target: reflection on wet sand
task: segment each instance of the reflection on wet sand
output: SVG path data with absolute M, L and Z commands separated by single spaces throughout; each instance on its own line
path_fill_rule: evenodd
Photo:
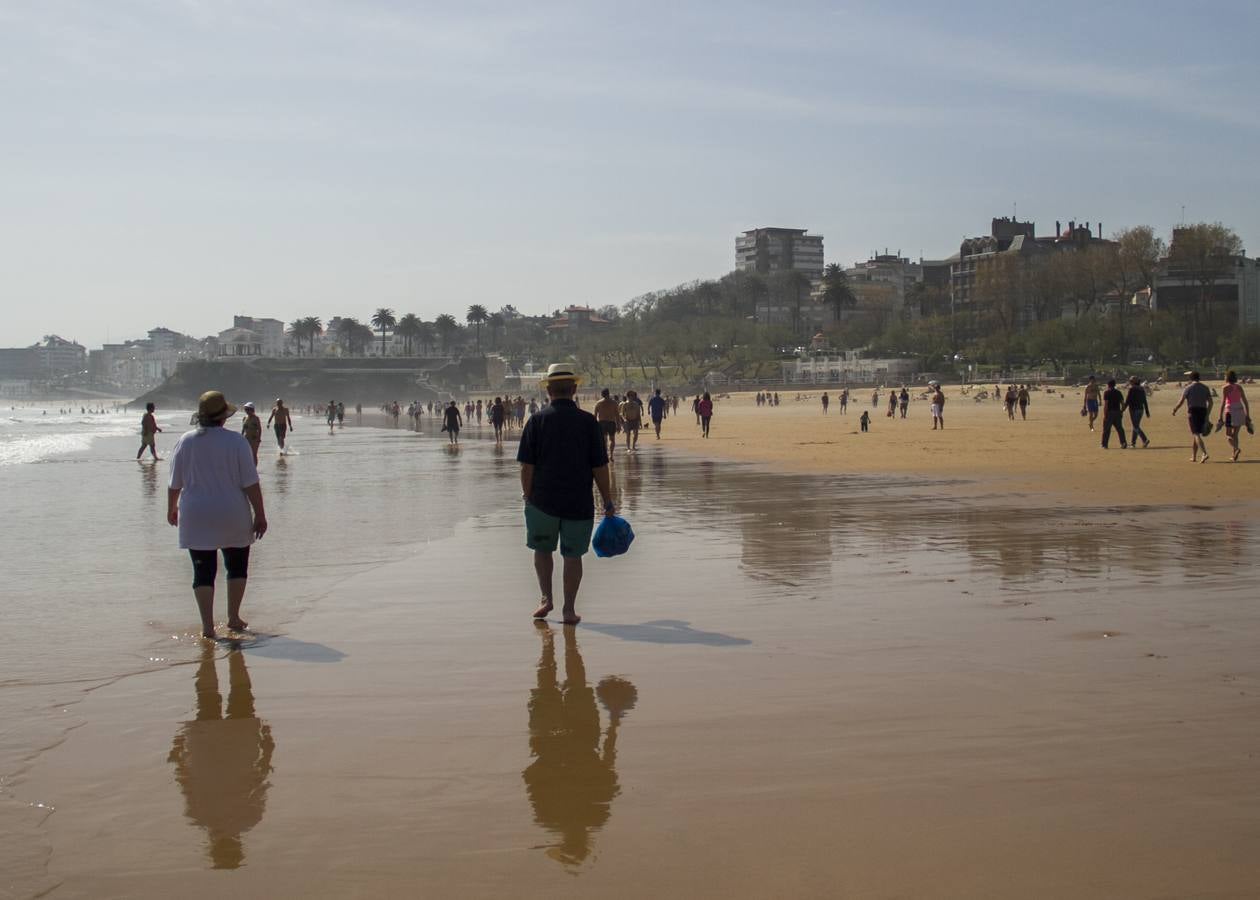
M 207 832 L 209 860 L 214 869 L 235 869 L 244 864 L 244 849 L 240 836 L 262 821 L 274 746 L 269 726 L 256 717 L 252 689 L 242 651 L 234 650 L 227 655 L 229 692 L 225 711 L 222 707 L 214 647 L 205 647 L 195 676 L 196 720 L 183 723 L 176 735 L 168 759 L 176 768 L 176 779 L 185 796 L 187 817 Z
M 553 630 L 543 622 L 538 625 L 543 647 L 537 670 L 537 683 L 528 702 L 531 763 L 522 773 L 536 822 L 559 839 L 545 848 L 548 856 L 568 866 L 579 866 L 591 853 L 591 833 L 604 825 L 609 818 L 611 802 L 620 792 L 615 769 L 617 733 L 622 717 L 634 707 L 638 693 L 631 682 L 614 676 L 605 677 L 593 691 L 588 684 L 574 626 L 563 626 L 565 666 L 563 683 L 559 683 Z M 596 697 L 609 713 L 609 724 L 601 745 L 601 726 Z
M 142 462 L 140 467 L 142 478 L 142 488 L 144 497 L 151 499 L 157 497 L 158 487 L 158 468 L 156 462 L 148 463 Z

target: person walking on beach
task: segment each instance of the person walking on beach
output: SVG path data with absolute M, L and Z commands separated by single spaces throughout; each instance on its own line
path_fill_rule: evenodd
M 283 453 L 285 449 L 285 441 L 287 433 L 294 430 L 290 411 L 284 404 L 282 398 L 277 398 L 267 422 L 267 427 L 273 427 L 279 449 Z
M 1030 400 L 1030 394 L 1027 385 L 1021 384 L 1017 392 L 1017 399 L 1020 412 L 1021 420 L 1026 420 L 1026 413 Z
M 886 417 L 893 418 L 896 414 L 898 399 L 898 393 L 894 390 L 890 390 L 888 406 Z
M 136 456 L 137 461 L 141 458 L 146 448 L 150 451 L 154 462 L 159 460 L 156 449 L 156 434 L 163 430 L 157 425 L 155 415 L 155 404 L 149 401 L 146 405 L 146 410 L 141 420 L 141 444 Z
M 710 424 L 713 413 L 713 403 L 709 393 L 705 392 L 702 396 L 697 405 L 697 414 L 700 420 L 703 438 L 708 438 L 710 435 Z
M 869 411 L 863 410 L 859 420 L 860 427 L 860 431 L 864 433 L 869 431 L 870 418 Z
M 330 400 L 327 405 L 325 411 L 326 423 L 331 434 L 333 432 L 336 420 L 336 403 L 334 400 Z
M 455 400 L 451 400 L 444 413 L 444 423 L 441 430 L 448 432 L 448 441 L 450 445 L 458 445 L 458 436 L 462 422 L 462 416 Z
M 879 402 L 879 392 L 878 388 L 874 388 L 872 396 L 872 408 L 878 408 Z
M 558 544 L 563 562 L 563 623 L 574 626 L 581 621 L 575 606 L 583 574 L 582 557 L 589 548 L 595 512 L 591 488 L 593 483 L 601 495 L 605 517 L 614 514 L 605 437 L 595 416 L 578 408 L 572 399 L 580 380 L 567 364 L 551 364 L 542 382 L 551 402 L 528 420 L 520 438 L 517 460 L 521 465 L 520 477 L 528 546 L 534 553 L 535 570 L 542 598 L 533 618 L 544 619 L 554 608 L 553 577 L 555 552 Z
M 1118 436 L 1122 450 L 1128 447 L 1123 425 L 1123 419 L 1124 397 L 1116 387 L 1115 379 L 1110 379 L 1107 384 L 1107 390 L 1102 393 L 1103 421 L 1103 428 L 1101 444 L 1103 449 L 1108 449 L 1110 433 L 1114 427 Z
M 1141 384 L 1139 377 L 1135 375 L 1130 378 L 1129 385 L 1125 400 L 1124 407 L 1128 411 L 1131 425 L 1131 436 L 1130 448 L 1137 448 L 1138 438 L 1142 440 L 1144 448 L 1149 447 L 1150 441 L 1141 427 L 1141 422 L 1144 416 L 1150 416 L 1147 392 Z
M 605 441 L 609 458 L 615 450 L 616 438 L 619 427 L 619 411 L 617 402 L 610 395 L 609 389 L 605 388 L 601 390 L 601 398 L 594 406 L 594 416 Z
M 938 382 L 932 382 L 931 384 L 934 390 L 931 396 L 930 408 L 933 421 L 932 430 L 944 429 L 943 410 L 945 403 L 945 396 Z
M 821 403 L 823 415 L 827 415 L 830 402 L 828 393 L 824 391 L 821 397 Z
M 1198 371 L 1194 370 L 1184 373 L 1191 381 L 1183 390 L 1182 397 L 1172 411 L 1175 416 L 1184 404 L 1187 408 L 1188 425 L 1192 434 L 1192 462 L 1207 463 L 1209 456 L 1203 437 L 1208 428 L 1209 415 L 1213 401 L 1210 389 L 1201 383 Z M 1198 458 L 1201 450 L 1202 458 Z
M 1094 375 L 1089 375 L 1084 391 L 1084 404 L 1081 415 L 1087 415 L 1089 428 L 1091 432 L 1095 430 L 1095 421 L 1098 415 L 1099 409 L 1100 388 Z
M 904 419 L 907 418 L 908 408 L 910 401 L 910 395 L 907 388 L 903 385 L 899 395 L 899 402 L 900 418 Z
M 500 397 L 495 397 L 489 412 L 490 418 L 494 431 L 496 444 L 502 444 L 503 432 L 506 414 L 506 409 L 502 400 Z
M 660 388 L 654 390 L 654 394 L 648 402 L 648 408 L 649 416 L 652 422 L 657 439 L 659 440 L 661 436 L 661 427 L 663 420 L 667 414 L 668 402 L 662 397 Z
M 642 408 L 634 391 L 629 391 L 619 407 L 618 411 L 625 434 L 626 447 L 627 453 L 633 453 L 637 451 L 637 442 L 640 428 Z
M 256 468 L 249 445 L 243 436 L 222 427 L 236 410 L 219 391 L 208 391 L 200 396 L 197 413 L 199 426 L 179 438 L 171 455 L 167 518 L 169 524 L 179 529 L 179 547 L 189 551 L 193 569 L 193 589 L 202 624 L 202 637 L 215 638 L 213 605 L 219 555 L 221 551 L 227 574 L 227 629 L 243 632 L 248 626 L 239 614 L 245 591 L 251 543 L 265 534 L 268 526 Z
M 260 419 L 257 415 L 254 404 L 247 401 L 243 406 L 245 416 L 242 425 L 241 433 L 246 440 L 250 448 L 255 466 L 257 465 L 259 448 L 261 444 L 263 427 Z
M 840 413 L 843 415 L 847 414 L 847 409 L 849 398 L 849 392 L 847 388 L 843 388 L 839 396 Z
M 1232 460 L 1236 462 L 1240 456 L 1240 432 L 1245 427 L 1251 428 L 1248 402 L 1243 387 L 1239 384 L 1236 372 L 1231 369 L 1226 372 L 1226 382 L 1221 392 L 1222 398 L 1222 410 L 1218 419 L 1217 428 L 1225 427 L 1228 441 L 1233 450 Z
M 338 400 L 336 407 L 336 418 L 338 427 L 344 427 L 345 409 L 344 403 Z

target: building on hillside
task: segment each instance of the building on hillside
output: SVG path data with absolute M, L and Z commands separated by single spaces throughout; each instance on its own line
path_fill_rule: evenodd
M 798 271 L 808 276 L 813 283 L 820 281 L 824 270 L 823 236 L 819 235 L 808 235 L 806 229 L 768 227 L 752 229 L 735 237 L 735 268 L 740 271 L 747 271 L 765 275 L 788 271 Z
M 155 386 L 174 373 L 181 362 L 193 359 L 210 358 L 218 356 L 218 344 L 214 339 L 200 340 L 163 327 L 149 330 L 147 338 L 106 344 L 89 352 L 88 369 L 93 382 L 135 392 Z
M 1034 221 L 1021 222 L 1010 217 L 992 218 L 990 235 L 963 240 L 958 254 L 950 258 L 950 292 L 951 312 L 962 313 L 975 309 L 977 273 L 987 262 L 1000 258 L 1014 259 L 1022 267 L 1049 253 L 1081 250 L 1115 243 L 1095 236 L 1088 222 L 1081 224 L 1070 220 L 1064 229 L 1057 220 L 1054 236 L 1037 238 Z M 1026 307 L 1023 317 L 1028 321 L 1032 316 Z M 1100 222 L 1097 228 L 1101 234 L 1102 226 Z
M 922 265 L 902 256 L 885 253 L 876 254 L 866 261 L 856 263 L 845 272 L 848 284 L 857 301 L 855 312 L 884 316 L 894 319 L 919 317 L 920 310 L 907 308 L 907 300 L 913 293 L 915 285 L 923 279 Z
M 1260 262 L 1243 254 L 1222 256 L 1211 263 L 1211 271 L 1206 273 L 1196 272 L 1176 259 L 1177 240 L 1186 229 L 1175 228 L 1173 233 L 1168 256 L 1161 262 L 1156 281 L 1154 307 L 1161 309 L 1179 309 L 1198 304 L 1205 294 L 1215 321 L 1236 322 L 1239 326 L 1260 325 Z
M 285 355 L 285 326 L 283 322 L 277 319 L 269 318 L 259 318 L 238 315 L 234 317 L 232 330 L 241 329 L 253 332 L 257 337 L 260 351 L 257 355 L 269 357 L 277 357 Z
M 912 382 L 918 369 L 917 359 L 909 358 L 874 359 L 861 357 L 861 351 L 850 350 L 812 355 L 802 355 L 792 360 L 781 363 L 782 377 L 786 383 L 833 384 L 899 384 Z
M 569 306 L 562 313 L 558 311 L 546 329 L 550 336 L 563 340 L 569 340 L 577 336 L 604 329 L 612 325 L 609 321 L 597 315 L 592 308 L 584 306 Z
M 220 332 L 217 336 L 219 357 L 235 358 L 259 358 L 264 356 L 262 335 L 250 329 L 239 327 L 234 327 Z

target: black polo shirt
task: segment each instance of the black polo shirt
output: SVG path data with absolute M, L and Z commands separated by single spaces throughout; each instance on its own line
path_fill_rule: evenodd
M 604 440 L 594 416 L 578 408 L 572 400 L 554 399 L 549 405 L 530 417 L 523 431 L 518 449 L 517 462 L 535 466 L 530 503 L 544 513 L 564 519 L 592 519 L 595 512 L 592 490 L 593 470 L 609 463 Z

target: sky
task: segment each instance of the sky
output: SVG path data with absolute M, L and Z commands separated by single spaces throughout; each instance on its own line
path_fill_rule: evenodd
M 476 304 L 540 314 L 574 303 L 600 306 L 733 269 L 735 234 L 759 226 L 803 227 L 824 236 L 827 261 L 850 265 L 884 249 L 914 258 L 948 256 L 965 236 L 987 233 L 991 217 L 1017 213 L 1048 235 L 1056 220 L 1102 222 L 1106 232 L 1147 223 L 1166 236 L 1181 219 L 1221 221 L 1238 231 L 1249 253 L 1260 252 L 1260 170 L 1257 166 L 1260 6 L 1252 0 L 1038 3 L 601 2 L 388 2 L 381 0 L 0 0 L 0 346 L 22 346 L 53 332 L 91 346 L 137 337 L 158 324 L 201 337 L 228 328 L 233 313 L 276 318 L 355 316 L 365 321 L 381 305 L 428 319 Z

